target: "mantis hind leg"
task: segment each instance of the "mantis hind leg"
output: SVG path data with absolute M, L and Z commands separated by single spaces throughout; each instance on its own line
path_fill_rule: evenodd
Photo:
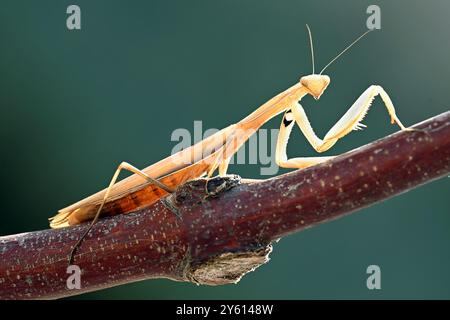
M 113 187 L 117 180 L 121 171 L 126 170 L 136 174 L 147 180 L 167 192 L 170 193 L 174 192 L 174 190 L 157 180 L 152 178 L 142 171 L 133 166 L 126 162 L 122 162 L 118 167 L 115 172 L 107 189 L 103 197 L 101 204 L 98 209 L 96 214 L 88 228 L 78 240 L 72 248 L 69 258 L 69 264 L 71 264 L 76 250 L 98 220 L 105 204 Z

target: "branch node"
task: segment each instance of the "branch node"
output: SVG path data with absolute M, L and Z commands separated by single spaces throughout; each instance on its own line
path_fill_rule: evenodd
M 177 206 L 184 205 L 203 204 L 207 199 L 216 197 L 225 192 L 241 184 L 241 177 L 237 175 L 228 175 L 222 177 L 218 176 L 208 179 L 202 178 L 189 181 L 178 188 L 174 194 L 169 196 L 171 202 Z
M 198 265 L 189 267 L 185 275 L 188 280 L 199 285 L 221 285 L 225 284 L 238 283 L 243 276 L 248 273 L 253 271 L 260 266 L 266 263 L 270 260 L 269 256 L 273 249 L 271 244 L 264 245 L 244 251 L 234 252 L 227 252 L 217 255 Z

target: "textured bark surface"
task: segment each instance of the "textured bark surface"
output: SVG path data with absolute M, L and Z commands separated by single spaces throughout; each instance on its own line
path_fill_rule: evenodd
M 66 286 L 68 255 L 72 246 L 86 229 L 87 225 L 19 234 L 0 238 L 0 299 L 55 298 L 73 295 L 149 278 L 167 278 L 201 284 L 216 285 L 237 282 L 246 273 L 268 261 L 272 241 L 288 234 L 331 220 L 449 174 L 450 170 L 450 111 L 415 126 L 419 131 L 399 132 L 340 156 L 329 162 L 303 170 L 297 171 L 268 180 L 252 183 L 240 183 L 239 177 L 216 178 L 208 183 L 209 192 L 217 191 L 217 196 L 205 198 L 205 181 L 201 179 L 184 184 L 172 195 L 146 208 L 130 214 L 105 218 L 98 222 L 77 251 L 74 261 L 82 270 L 80 290 L 68 290 Z

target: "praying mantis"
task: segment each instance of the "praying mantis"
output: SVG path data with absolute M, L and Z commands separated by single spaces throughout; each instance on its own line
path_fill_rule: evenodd
M 288 158 L 286 152 L 288 140 L 295 123 L 314 149 L 320 153 L 328 150 L 339 140 L 351 132 L 366 127 L 361 122 L 368 111 L 374 98 L 379 95 L 386 106 L 392 124 L 396 124 L 403 130 L 412 130 L 404 126 L 397 116 L 394 106 L 389 96 L 380 85 L 372 85 L 361 94 L 347 111 L 325 135 L 323 140 L 316 135 L 300 102 L 308 94 L 318 101 L 330 83 L 330 77 L 322 74 L 328 67 L 370 31 L 366 31 L 337 55 L 316 75 L 315 68 L 313 40 L 310 28 L 306 25 L 309 37 L 313 73 L 302 77 L 299 81 L 289 88 L 272 98 L 242 120 L 225 128 L 190 147 L 172 155 L 144 169 L 140 170 L 128 163 L 122 162 L 116 170 L 108 187 L 103 190 L 59 211 L 57 215 L 49 219 L 51 228 L 59 228 L 78 224 L 91 220 L 91 224 L 73 248 L 77 247 L 102 215 L 126 214 L 151 204 L 173 192 L 180 185 L 190 180 L 204 176 L 211 177 L 217 169 L 220 176 L 225 176 L 231 158 L 238 150 L 261 126 L 274 117 L 284 112 L 276 144 L 275 159 L 278 166 L 285 168 L 300 169 L 315 165 L 332 159 L 334 156 Z M 134 173 L 129 178 L 116 182 L 122 169 Z M 71 259 L 74 253 L 72 250 Z

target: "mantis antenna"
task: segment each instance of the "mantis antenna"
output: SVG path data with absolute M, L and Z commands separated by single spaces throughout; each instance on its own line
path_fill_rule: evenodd
M 308 31 L 309 36 L 310 48 L 311 52 L 312 66 L 313 72 L 311 73 L 315 74 L 315 67 L 314 50 L 312 36 L 312 34 L 308 24 L 306 24 L 306 27 Z
M 343 54 L 355 44 L 367 34 L 372 31 L 374 30 L 372 29 L 370 29 L 365 32 L 356 39 L 349 45 L 343 50 L 335 57 L 321 70 L 319 74 L 322 74 L 324 70 L 328 67 L 335 61 Z

